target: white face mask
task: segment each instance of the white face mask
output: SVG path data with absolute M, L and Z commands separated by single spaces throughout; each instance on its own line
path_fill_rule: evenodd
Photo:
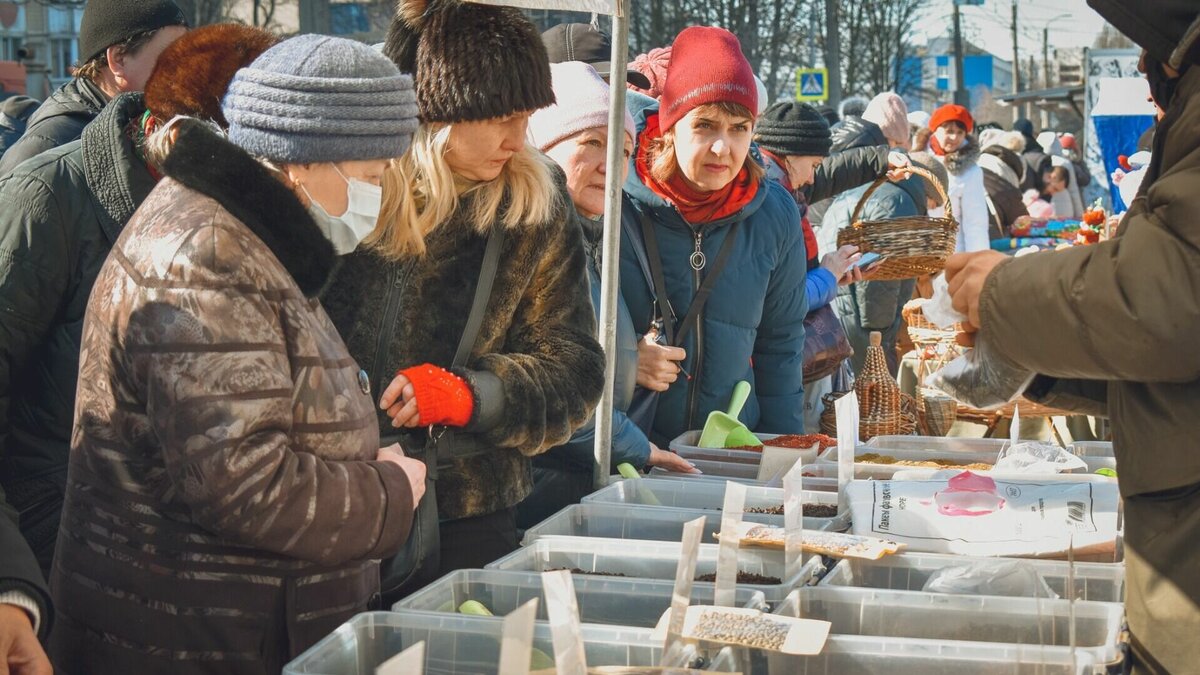
M 331 216 L 318 201 L 312 198 L 305 187 L 301 186 L 310 200 L 309 210 L 332 243 L 337 254 L 344 255 L 353 252 L 361 241 L 375 229 L 381 208 L 382 188 L 354 178 L 347 178 L 335 164 L 333 169 L 347 182 L 347 198 L 348 206 L 346 212 L 339 216 Z

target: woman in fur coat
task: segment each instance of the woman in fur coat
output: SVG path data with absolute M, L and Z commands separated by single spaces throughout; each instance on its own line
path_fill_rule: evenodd
M 943 163 L 949 175 L 948 191 L 954 216 L 959 223 L 958 238 L 956 252 L 967 252 L 990 249 L 989 213 L 983 172 L 978 163 L 980 150 L 978 142 L 973 134 L 974 122 L 968 110 L 962 106 L 950 104 L 937 109 L 930 118 L 929 129 L 933 132 L 930 141 L 930 149 L 936 158 Z
M 384 589 L 393 598 L 452 569 L 479 568 L 518 547 L 514 508 L 532 489 L 530 458 L 564 442 L 591 417 L 603 385 L 604 357 L 595 338 L 595 322 L 589 296 L 583 240 L 561 170 L 525 140 L 530 113 L 554 102 L 548 58 L 536 28 L 515 9 L 441 0 L 402 3 L 384 50 L 404 71 L 414 73 L 422 123 L 410 151 L 386 173 L 380 226 L 345 263 L 323 299 L 352 354 L 367 371 L 378 402 L 379 429 L 414 453 L 450 428 L 454 457 L 425 453 L 431 473 L 436 473 L 436 501 L 440 547 L 422 554 L 441 564 L 417 573 L 426 576 Z M 496 232 L 504 233 L 500 261 L 482 324 L 463 367 L 450 370 L 472 306 L 488 240 Z

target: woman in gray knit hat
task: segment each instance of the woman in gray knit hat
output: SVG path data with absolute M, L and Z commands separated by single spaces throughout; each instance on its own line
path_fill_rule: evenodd
M 418 121 L 411 79 L 371 48 L 348 40 L 308 35 L 281 42 L 237 73 L 224 102 L 229 141 L 199 121 L 178 118 L 166 131 L 174 140 L 160 166 L 165 175 L 123 231 L 95 284 L 83 332 L 75 426 L 63 518 L 52 580 L 54 602 L 61 611 L 51 636 L 51 653 L 59 673 L 278 673 L 286 662 L 355 613 L 379 605 L 378 559 L 395 553 L 408 537 L 414 508 L 424 492 L 425 466 L 394 448 L 381 448 L 369 384 L 316 299 L 335 267 L 336 252 L 350 250 L 373 226 L 380 178 L 387 161 L 405 152 Z

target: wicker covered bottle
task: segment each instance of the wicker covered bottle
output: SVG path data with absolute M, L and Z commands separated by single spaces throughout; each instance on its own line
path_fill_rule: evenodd
M 855 383 L 855 391 L 859 400 L 860 414 L 860 437 L 865 440 L 875 436 L 901 434 L 904 423 L 901 402 L 901 392 L 895 379 L 889 372 L 884 352 L 881 344 L 882 340 L 880 332 L 871 332 L 864 366 Z

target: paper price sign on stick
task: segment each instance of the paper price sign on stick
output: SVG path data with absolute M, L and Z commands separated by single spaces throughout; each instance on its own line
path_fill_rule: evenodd
M 803 519 L 802 466 L 798 462 L 784 477 L 785 552 L 785 579 L 795 579 L 803 567 Z
M 854 479 L 854 469 L 855 451 L 858 444 L 858 437 L 860 418 L 859 403 L 856 394 L 852 391 L 837 399 L 835 407 L 837 426 L 839 512 L 849 512 L 849 504 L 845 487 Z
M 498 673 L 500 675 L 528 675 L 530 670 L 534 625 L 537 616 L 538 598 L 533 598 L 519 607 L 504 618 Z
M 664 655 L 670 650 L 670 646 L 679 638 L 682 632 L 687 609 L 689 605 L 695 576 L 699 548 L 707 518 L 700 517 L 685 524 L 682 535 L 680 559 L 678 565 L 664 645 Z
M 739 538 L 735 536 L 723 536 L 720 540 L 714 598 L 714 604 L 718 606 L 734 606 L 736 597 L 736 581 L 738 569 L 738 558 Z M 736 533 L 742 521 L 744 509 L 746 490 L 745 486 L 739 483 L 727 482 L 722 514 L 722 533 Z
M 571 573 L 566 570 L 542 572 L 543 587 L 554 647 L 556 672 L 560 675 L 586 675 L 587 670 L 585 650 L 581 632 L 578 608 Z

